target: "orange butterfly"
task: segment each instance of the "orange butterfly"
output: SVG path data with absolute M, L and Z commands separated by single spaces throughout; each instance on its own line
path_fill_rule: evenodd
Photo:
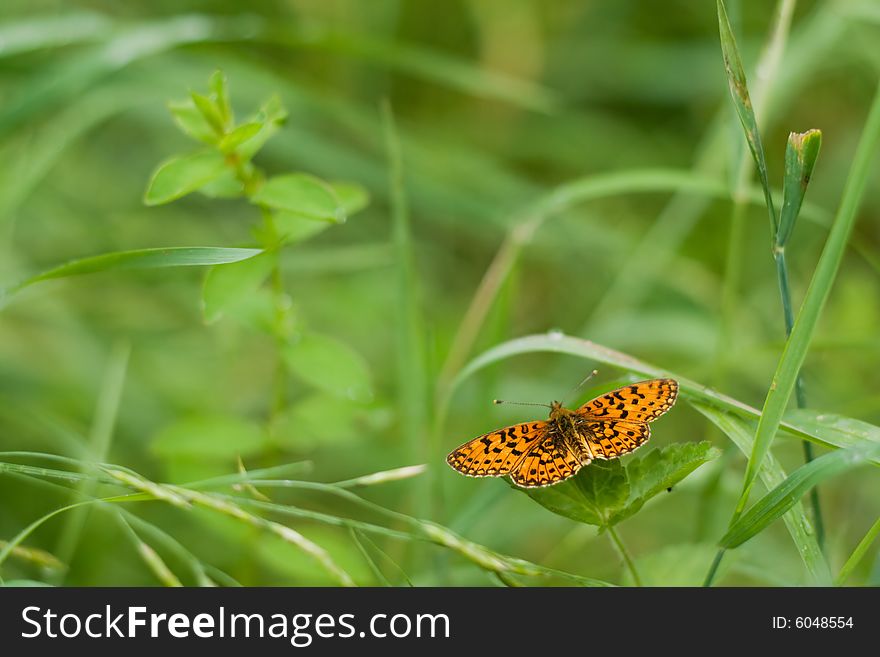
M 554 401 L 551 405 L 549 420 L 518 424 L 488 433 L 469 441 L 447 455 L 447 464 L 463 474 L 477 477 L 510 475 L 514 484 L 526 488 L 548 486 L 569 478 L 594 459 L 612 459 L 635 450 L 650 438 L 649 424 L 670 409 L 677 398 L 678 384 L 674 379 L 663 378 L 644 381 L 613 390 L 590 401 L 573 411 Z

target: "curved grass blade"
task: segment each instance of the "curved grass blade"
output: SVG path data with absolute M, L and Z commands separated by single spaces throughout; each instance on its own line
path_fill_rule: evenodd
M 828 565 L 818 544 L 814 530 L 801 502 L 797 501 L 783 516 L 783 520 L 805 566 L 811 582 L 817 585 L 830 585 L 831 575 Z M 747 458 L 751 453 L 753 434 L 752 427 L 740 418 L 704 403 L 692 402 L 693 407 L 704 415 L 724 433 Z M 767 455 L 760 472 L 760 478 L 768 490 L 780 485 L 788 477 L 772 453 Z M 710 581 L 716 575 L 713 571 Z M 717 568 L 717 562 L 712 568 Z
M 804 300 L 782 354 L 765 400 L 755 437 L 752 454 L 748 462 L 741 496 L 734 514 L 734 521 L 743 512 L 756 476 L 778 429 L 807 353 L 817 323 L 829 295 L 856 219 L 866 185 L 871 163 L 880 143 L 880 86 L 878 86 L 847 180 L 840 205 Z
M 865 555 L 868 549 L 880 533 L 880 519 L 878 519 L 871 527 L 854 550 L 841 569 L 838 575 L 835 579 L 835 584 L 839 586 L 843 585 L 852 573 L 855 568 Z
M 690 402 L 698 401 L 745 417 L 757 419 L 762 415 L 760 411 L 746 404 L 673 372 L 650 365 L 631 356 L 588 340 L 572 337 L 556 332 L 518 338 L 496 345 L 475 358 L 462 369 L 452 384 L 441 409 L 443 413 L 457 388 L 467 379 L 481 369 L 515 356 L 540 352 L 566 354 L 606 364 L 648 378 L 672 377 L 678 380 L 683 397 Z M 840 448 L 852 447 L 872 438 L 873 434 L 868 428 L 876 429 L 880 436 L 880 428 L 848 418 L 842 418 L 838 421 L 828 420 L 834 416 L 804 410 L 793 413 L 788 421 L 781 422 L 779 426 L 794 436 L 806 439 L 825 447 Z M 880 466 L 880 457 L 872 461 Z M 822 422 L 815 418 L 826 418 Z
M 108 253 L 71 261 L 26 279 L 18 283 L 0 290 L 0 309 L 13 296 L 25 288 L 39 282 L 108 271 L 189 266 L 201 266 L 222 264 L 236 262 L 256 256 L 263 252 L 261 249 L 216 247 L 171 247 L 167 248 L 152 248 Z
M 819 457 L 795 470 L 791 475 L 752 506 L 732 524 L 728 531 L 719 541 L 719 545 L 726 549 L 736 548 L 765 529 L 769 524 L 780 517 L 796 503 L 814 486 L 824 480 L 865 464 L 870 459 L 880 457 L 880 444 L 870 447 L 838 450 Z

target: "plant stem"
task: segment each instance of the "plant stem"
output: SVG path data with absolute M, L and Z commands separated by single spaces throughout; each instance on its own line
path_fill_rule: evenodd
M 643 583 L 634 563 L 629 553 L 616 530 L 613 526 L 607 526 L 607 532 L 613 543 L 628 569 L 636 586 L 642 587 Z
M 711 586 L 721 561 L 725 552 L 725 548 L 720 548 L 715 557 L 712 563 L 702 586 L 707 587 Z

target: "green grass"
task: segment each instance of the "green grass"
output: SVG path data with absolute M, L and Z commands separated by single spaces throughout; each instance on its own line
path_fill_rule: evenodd
M 0 11 L 0 254 L 0 575 L 6 584 L 211 586 L 288 585 L 468 586 L 619 585 L 876 585 L 880 520 L 877 308 L 876 190 L 869 185 L 880 135 L 877 59 L 868 48 L 877 19 L 866 3 L 843 11 L 836 2 L 721 3 L 691 12 L 661 11 L 638 2 L 525 4 L 514 11 L 464 4 L 439 9 L 413 2 L 292 3 L 243 13 L 232 3 L 96 10 L 77 1 L 65 9 L 13 0 Z M 485 431 L 542 415 L 518 406 L 493 407 L 492 398 L 542 402 L 558 398 L 597 366 L 600 374 L 568 405 L 640 378 L 671 376 L 680 382 L 680 402 L 656 424 L 649 444 L 621 461 L 588 465 L 570 482 L 524 494 L 503 480 L 462 478 L 443 463 L 448 450 Z

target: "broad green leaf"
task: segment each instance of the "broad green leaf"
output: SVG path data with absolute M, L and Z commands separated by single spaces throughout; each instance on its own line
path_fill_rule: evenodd
M 553 512 L 578 521 L 602 527 L 613 526 L 638 512 L 648 500 L 680 482 L 699 466 L 717 456 L 717 451 L 707 442 L 695 443 L 676 443 L 633 457 L 624 465 L 618 460 L 596 461 L 585 467 L 573 479 L 545 488 L 522 489 L 533 499 Z
M 350 347 L 337 339 L 314 333 L 307 333 L 298 340 L 286 346 L 283 352 L 285 363 L 292 373 L 316 388 L 334 395 L 356 401 L 369 401 L 372 397 L 372 390 L 368 366 L 362 357 Z
M 253 202 L 278 210 L 283 210 L 309 219 L 342 224 L 346 220 L 345 210 L 330 185 L 316 177 L 309 174 L 299 173 L 271 177 L 252 198 Z
M 212 99 L 196 92 L 191 92 L 191 97 L 195 106 L 214 131 L 219 135 L 224 134 L 226 129 L 226 123 L 222 114 L 215 101 Z
M 281 210 L 275 212 L 274 219 L 277 234 L 282 243 L 292 243 L 301 242 L 324 231 L 333 224 L 306 218 L 301 215 Z
M 144 203 L 148 205 L 157 205 L 170 202 L 197 190 L 212 181 L 220 177 L 226 169 L 226 164 L 221 153 L 214 151 L 207 151 L 183 156 L 177 156 L 163 162 L 157 169 L 152 176 L 144 196 Z
M 217 321 L 226 309 L 251 296 L 261 285 L 269 275 L 277 258 L 277 253 L 263 253 L 258 256 L 235 263 L 212 267 L 206 274 L 202 296 L 202 307 L 204 320 L 209 323 Z
M 797 133 L 793 132 L 789 134 L 785 157 L 785 171 L 783 191 L 783 203 L 780 218 L 779 228 L 776 238 L 776 248 L 784 248 L 792 232 L 806 193 L 819 152 L 822 138 L 822 132 L 818 130 L 810 130 L 804 133 Z
M 243 142 L 237 150 L 238 155 L 246 160 L 251 159 L 278 130 L 287 118 L 287 111 L 276 94 L 268 99 L 256 114 L 247 121 L 261 124 L 261 129 L 251 138 Z
M 338 399 L 340 397 L 322 393 L 318 393 L 309 396 L 290 407 L 274 422 L 272 433 L 274 442 L 289 449 L 300 450 L 309 450 L 322 445 L 341 444 L 357 441 L 364 435 L 365 430 L 370 430 L 383 425 L 386 418 L 383 412 L 365 408 L 357 403 Z
M 161 430 L 152 441 L 151 448 L 153 452 L 166 459 L 195 458 L 212 461 L 221 460 L 258 453 L 267 445 L 267 436 L 259 424 L 247 421 L 233 415 L 201 416 L 185 418 L 170 425 Z
M 520 489 L 537 502 L 554 513 L 581 522 L 602 527 L 607 526 L 608 519 L 613 512 L 623 508 L 629 495 L 629 485 L 625 470 L 618 460 L 604 462 L 596 461 L 584 468 L 573 478 L 549 487 Z
M 171 101 L 167 105 L 175 123 L 183 133 L 199 141 L 209 144 L 217 144 L 219 137 L 190 98 L 184 101 Z
M 360 185 L 354 183 L 340 182 L 331 182 L 330 185 L 333 190 L 347 217 L 365 208 L 369 202 L 369 195 L 366 189 Z
M 64 278 L 106 271 L 161 268 L 167 267 L 212 265 L 237 262 L 253 257 L 264 252 L 260 249 L 209 247 L 173 247 L 114 252 L 72 261 L 36 275 L 7 288 L 0 290 L 0 307 L 16 293 L 28 286 L 41 281 Z
M 228 133 L 220 140 L 219 147 L 225 153 L 231 153 L 242 144 L 256 136 L 263 128 L 264 124 L 259 122 L 248 122 L 237 127 Z
M 696 443 L 675 443 L 649 452 L 641 457 L 633 458 L 625 466 L 630 489 L 626 504 L 623 508 L 611 514 L 609 518 L 609 524 L 614 525 L 638 512 L 648 500 L 676 485 L 700 466 L 718 456 L 720 452 L 707 441 Z
M 198 189 L 198 193 L 202 194 L 210 198 L 241 198 L 244 194 L 244 186 L 237 176 L 234 170 L 227 167 L 221 175 L 215 179 L 202 186 Z
M 867 463 L 868 459 L 880 457 L 880 444 L 869 448 L 842 449 L 826 454 L 811 461 L 800 467 L 741 515 L 719 542 L 720 546 L 727 549 L 736 548 L 760 532 L 794 506 L 814 486 L 822 481 Z

